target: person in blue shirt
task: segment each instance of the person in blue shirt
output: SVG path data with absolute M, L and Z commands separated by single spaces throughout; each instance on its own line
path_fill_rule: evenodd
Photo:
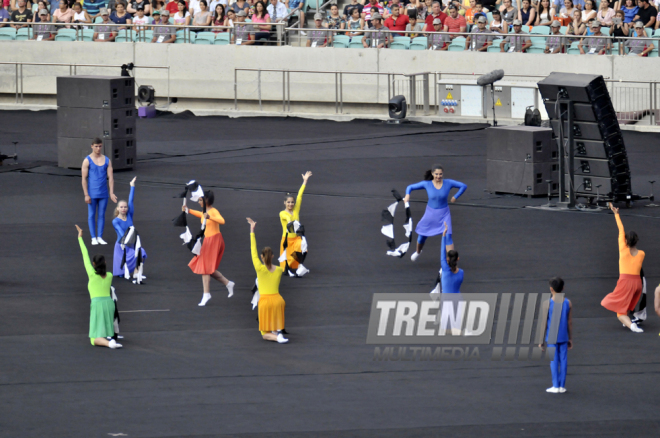
M 106 7 L 106 0 L 83 0 L 83 8 L 93 20 L 100 14 L 100 9 Z
M 443 167 L 435 163 L 432 168 L 425 173 L 425 180 L 407 187 L 404 201 L 408 204 L 411 191 L 426 189 L 428 196 L 428 202 L 425 213 L 421 220 L 417 223 L 416 230 L 418 237 L 416 251 L 412 256 L 410 260 L 415 261 L 420 255 L 426 240 L 430 236 L 436 236 L 443 232 L 443 224 L 446 222 L 448 228 L 446 239 L 448 249 L 453 251 L 454 247 L 452 236 L 452 223 L 448 203 L 450 192 L 453 188 L 457 188 L 458 192 L 451 198 L 450 202 L 454 203 L 467 189 L 467 185 L 461 182 L 443 178 Z
M 564 286 L 564 282 L 560 277 L 555 277 L 549 280 L 550 291 L 552 295 L 551 300 L 544 302 L 544 313 L 547 312 L 546 326 L 544 330 L 545 335 L 543 344 L 538 345 L 545 352 L 545 346 L 554 347 L 555 351 L 554 359 L 550 362 L 553 386 L 545 390 L 550 393 L 566 393 L 565 385 L 567 372 L 567 351 L 573 348 L 572 337 L 572 305 L 571 301 L 564 297 L 560 300 L 558 294 L 562 293 Z M 556 344 L 548 344 L 549 330 L 555 308 L 555 306 L 559 306 L 561 313 L 559 320 L 559 324 Z
M 114 194 L 114 181 L 112 164 L 108 157 L 103 155 L 103 142 L 100 138 L 95 138 L 91 146 L 93 152 L 85 158 L 81 166 L 82 184 L 85 200 L 88 205 L 88 223 L 92 240 L 92 245 L 105 245 L 106 243 L 102 238 L 105 222 L 105 214 L 109 197 L 113 202 L 117 203 L 117 198 Z M 98 210 L 98 223 L 97 220 L 97 208 Z
M 448 226 L 445 221 L 445 231 L 443 232 L 441 246 L 441 275 L 442 293 L 460 293 L 460 288 L 464 279 L 464 271 L 458 267 L 459 255 L 456 250 L 447 251 L 447 244 L 446 246 Z
M 124 250 L 121 246 L 121 241 L 128 229 L 134 225 L 133 221 L 134 209 L 134 199 L 136 176 L 130 183 L 130 192 L 128 202 L 120 199 L 115 210 L 115 217 L 112 222 L 113 227 L 117 235 L 117 240 L 115 244 L 113 260 L 113 276 L 123 276 L 125 271 L 122 267 L 122 262 L 124 254 Z M 132 274 L 136 267 L 137 259 L 134 249 L 126 245 L 126 259 L 125 261 L 128 272 Z M 142 254 L 142 260 L 146 259 L 147 255 L 143 248 L 139 248 Z

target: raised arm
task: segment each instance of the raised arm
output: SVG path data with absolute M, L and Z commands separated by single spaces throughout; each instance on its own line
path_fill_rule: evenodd
M 132 218 L 134 213 L 134 194 L 135 188 L 134 184 L 135 178 L 131 183 L 131 185 L 128 203 L 128 216 Z
M 612 203 L 608 204 L 614 214 L 618 229 L 619 233 L 618 232 L 618 237 L 619 251 L 624 251 L 627 247 L 625 236 L 625 230 L 619 215 L 619 209 L 614 207 Z
M 82 254 L 85 268 L 89 278 L 96 273 L 95 272 L 90 260 L 88 252 L 83 240 L 82 235 L 82 229 L 76 224 L 76 228 L 78 232 L 78 239 Z
M 299 190 L 293 212 L 294 216 L 299 215 L 303 193 L 307 183 L 308 179 L 312 176 L 312 172 L 311 171 L 307 171 L 304 175 L 302 175 L 303 179 L 303 183 L 300 189 Z
M 446 240 L 446 234 L 443 234 L 441 244 L 441 266 L 443 271 L 451 271 L 449 266 L 447 262 Z
M 254 231 L 256 224 L 257 223 L 250 218 L 247 218 L 247 220 L 250 225 L 251 254 L 252 261 L 254 267 L 257 272 L 262 269 L 265 269 L 265 266 L 262 264 L 258 254 L 256 242 L 256 237 Z

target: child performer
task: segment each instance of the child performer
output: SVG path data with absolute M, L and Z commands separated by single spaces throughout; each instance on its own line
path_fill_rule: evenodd
M 88 205 L 88 223 L 92 240 L 92 245 L 102 244 L 103 245 L 107 244 L 102 238 L 105 221 L 105 214 L 109 196 L 115 204 L 118 200 L 114 193 L 114 185 L 113 170 L 111 162 L 107 157 L 102 154 L 103 148 L 103 142 L 99 138 L 95 138 L 91 147 L 93 152 L 85 158 L 81 166 L 82 184 L 85 200 Z M 98 223 L 97 220 L 97 207 L 98 209 Z
M 618 238 L 619 248 L 619 268 L 620 274 L 616 288 L 601 301 L 601 305 L 607 309 L 617 313 L 617 317 L 621 323 L 635 333 L 640 333 L 644 331 L 635 323 L 633 323 L 628 315 L 629 311 L 634 309 L 639 299 L 642 292 L 642 282 L 640 273 L 645 256 L 644 251 L 638 250 L 636 246 L 638 242 L 638 235 L 633 230 L 626 234 L 617 209 L 609 202 L 610 209 L 614 212 L 619 232 Z
M 552 296 L 549 302 L 544 302 L 544 314 L 547 310 L 547 319 L 545 329 L 544 343 L 538 346 L 545 352 L 545 345 L 555 348 L 555 355 L 553 360 L 550 365 L 551 369 L 553 386 L 545 391 L 552 393 L 566 393 L 565 385 L 567 370 L 567 351 L 573 348 L 572 337 L 572 303 L 568 299 L 564 297 L 561 303 L 557 295 L 562 293 L 564 285 L 564 281 L 559 277 L 555 277 L 549 280 L 550 289 Z M 555 304 L 561 304 L 561 314 L 559 320 L 558 334 L 556 344 L 547 344 L 548 340 L 549 332 L 548 328 L 552 321 Z
M 451 199 L 452 204 L 464 193 L 467 188 L 466 184 L 450 179 L 443 179 L 443 168 L 436 163 L 432 168 L 426 172 L 424 181 L 408 186 L 406 190 L 405 202 L 409 202 L 411 191 L 417 190 L 426 189 L 428 196 L 428 202 L 424 216 L 418 223 L 415 230 L 418 234 L 418 238 L 416 252 L 412 254 L 411 260 L 415 261 L 421 253 L 427 237 L 437 235 L 443 233 L 443 223 L 447 222 L 448 228 L 446 240 L 448 250 L 454 250 L 454 244 L 452 238 L 452 227 L 451 216 L 448 204 L 449 195 L 452 188 L 459 188 L 458 192 Z
M 312 171 L 307 171 L 303 176 L 303 183 L 295 199 L 292 195 L 287 194 L 284 202 L 285 206 L 285 210 L 281 211 L 279 216 L 283 230 L 283 234 L 280 249 L 280 255 L 284 252 L 286 242 L 286 261 L 282 261 L 280 265 L 284 271 L 287 267 L 287 263 L 289 268 L 300 276 L 305 274 L 309 271 L 295 258 L 295 253 L 303 252 L 301 247 L 302 237 L 295 233 L 292 233 L 287 230 L 287 226 L 290 222 L 299 221 L 299 216 L 302 198 L 302 196 L 308 180 L 312 175 Z
M 120 348 L 123 346 L 117 343 L 114 339 L 109 340 L 105 338 L 115 336 L 114 329 L 114 321 L 115 305 L 110 293 L 111 292 L 112 276 L 106 272 L 106 267 L 105 260 L 103 255 L 95 255 L 91 263 L 89 257 L 86 247 L 82 238 L 82 230 L 77 224 L 78 238 L 86 271 L 89 279 L 88 288 L 91 300 L 90 311 L 90 324 L 89 337 L 92 345 L 107 347 L 113 349 Z
M 117 239 L 114 250 L 113 263 L 113 276 L 124 276 L 124 270 L 122 267 L 122 262 L 124 254 L 124 250 L 121 245 L 121 241 L 128 229 L 133 226 L 134 202 L 135 183 L 136 176 L 130 183 L 130 192 L 128 202 L 124 200 L 119 201 L 115 210 L 115 219 L 111 222 L 117 234 Z M 136 267 L 137 259 L 134 249 L 126 246 L 126 259 L 125 261 L 128 272 L 132 274 Z M 145 260 L 147 256 L 143 248 L 140 248 L 142 260 Z
M 266 247 L 262 250 L 260 258 L 258 255 L 255 235 L 254 230 L 257 223 L 250 218 L 246 218 L 250 225 L 251 253 L 253 264 L 257 274 L 260 297 L 258 303 L 258 312 L 259 328 L 264 340 L 272 341 L 280 343 L 287 343 L 288 339 L 284 338 L 282 331 L 285 325 L 285 302 L 279 293 L 279 286 L 282 275 L 284 271 L 282 267 L 273 264 L 273 253 L 270 247 Z

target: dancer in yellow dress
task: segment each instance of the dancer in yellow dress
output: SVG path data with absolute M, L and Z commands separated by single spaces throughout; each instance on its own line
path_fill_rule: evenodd
M 250 218 L 246 218 L 250 225 L 251 255 L 253 263 L 257 276 L 259 291 L 258 312 L 259 328 L 264 340 L 272 341 L 280 343 L 287 343 L 288 341 L 281 332 L 284 328 L 285 320 L 284 312 L 285 308 L 285 302 L 279 293 L 279 285 L 284 269 L 272 263 L 274 255 L 270 247 L 265 247 L 262 251 L 260 257 L 258 254 L 254 230 L 257 223 Z
M 304 259 L 301 255 L 307 252 L 307 247 L 302 228 L 296 229 L 294 223 L 300 224 L 300 219 L 299 215 L 301 206 L 302 196 L 308 180 L 312 175 L 312 171 L 308 171 L 302 176 L 303 183 L 295 199 L 291 194 L 287 194 L 284 203 L 286 209 L 280 212 L 280 220 L 283 230 L 283 234 L 280 247 L 280 265 L 284 271 L 289 273 L 290 276 L 296 276 L 301 277 L 310 271 L 302 264 Z M 286 257 L 283 256 L 286 250 Z

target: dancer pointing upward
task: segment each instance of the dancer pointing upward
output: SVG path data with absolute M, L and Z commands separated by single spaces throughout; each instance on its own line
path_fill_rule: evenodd
M 450 199 L 452 203 L 462 195 L 467 188 L 466 184 L 453 180 L 443 178 L 443 168 L 436 163 L 432 168 L 426 172 L 424 181 L 408 186 L 406 190 L 405 202 L 409 202 L 411 191 L 425 189 L 428 195 L 428 202 L 425 213 L 417 225 L 416 230 L 418 237 L 416 252 L 412 254 L 411 258 L 414 262 L 421 253 L 426 240 L 430 236 L 435 236 L 443 233 L 445 221 L 447 223 L 446 244 L 448 250 L 454 250 L 454 245 L 452 235 L 452 225 L 450 211 L 448 205 L 448 200 L 451 189 L 456 188 L 460 190 Z
M 115 244 L 113 263 L 113 276 L 121 276 L 125 275 L 125 270 L 132 275 L 136 268 L 138 258 L 134 248 L 127 246 L 122 249 L 122 239 L 129 228 L 134 226 L 133 220 L 134 208 L 134 199 L 136 176 L 130 183 L 130 192 L 128 202 L 123 200 L 119 201 L 115 210 L 115 218 L 112 223 L 117 235 L 117 240 Z M 141 260 L 146 259 L 147 255 L 143 248 L 140 248 L 141 256 Z M 125 264 L 125 268 L 122 264 L 123 260 Z
M 300 211 L 302 196 L 308 180 L 312 175 L 312 171 L 307 171 L 303 176 L 303 183 L 298 193 L 296 199 L 288 193 L 285 199 L 285 210 L 281 211 L 279 215 L 283 230 L 283 234 L 280 249 L 280 255 L 286 250 L 286 260 L 281 262 L 281 266 L 283 270 L 287 270 L 287 265 L 291 272 L 295 272 L 297 276 L 304 276 L 308 271 L 302 264 L 303 261 L 298 259 L 296 255 L 307 251 L 302 246 L 303 238 L 295 232 L 290 232 L 288 228 L 290 223 L 300 221 Z

